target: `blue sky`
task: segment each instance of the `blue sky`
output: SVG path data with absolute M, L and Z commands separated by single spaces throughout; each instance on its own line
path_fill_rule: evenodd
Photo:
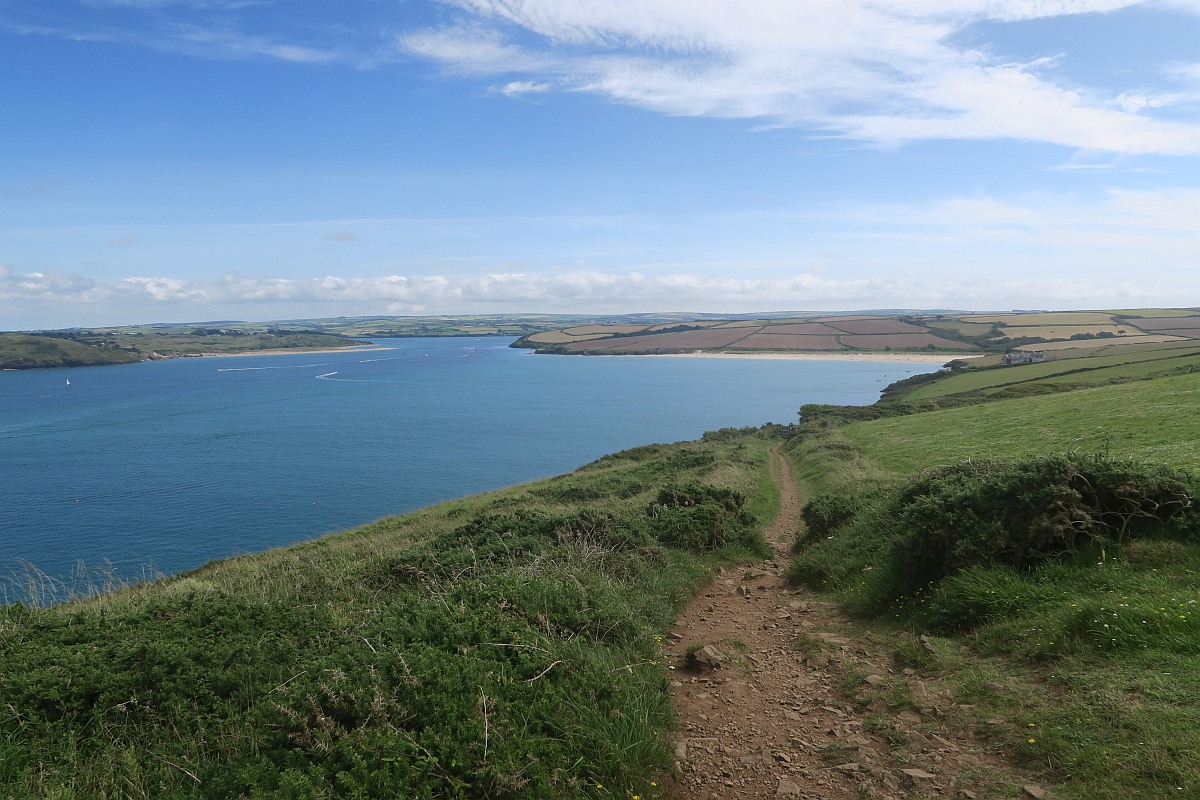
M 839 310 L 875 308 L 1057 309 L 1200 305 L 1200 0 L 738 0 L 0 0 L 0 330 L 148 322 L 438 313 Z

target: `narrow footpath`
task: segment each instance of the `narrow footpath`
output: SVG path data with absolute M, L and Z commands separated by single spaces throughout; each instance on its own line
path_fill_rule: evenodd
M 776 446 L 771 455 L 771 471 L 781 493 L 781 511 L 766 532 L 775 557 L 753 565 L 724 570 L 686 605 L 667 641 L 672 664 L 684 665 L 691 650 L 701 664 L 676 670 L 674 699 L 681 724 L 675 743 L 676 773 L 670 796 L 676 800 L 708 800 L 712 798 L 810 798 L 814 800 L 903 800 L 907 798 L 981 798 L 989 795 L 972 789 L 970 776 L 990 776 L 986 783 L 994 786 L 997 778 L 1020 791 L 1024 782 L 1008 776 L 1009 770 L 967 731 L 951 741 L 939 720 L 955 700 L 946 694 L 930 695 L 914 669 L 896 669 L 891 651 L 829 604 L 802 590 L 790 590 L 782 576 L 800 521 L 802 503 L 788 464 Z M 1025 785 L 1025 796 L 1045 796 L 1037 786 Z

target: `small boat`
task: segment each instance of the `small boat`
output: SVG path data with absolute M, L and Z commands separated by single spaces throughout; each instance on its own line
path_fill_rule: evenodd
M 68 386 L 72 385 L 69 379 L 70 378 L 66 379 L 66 385 Z

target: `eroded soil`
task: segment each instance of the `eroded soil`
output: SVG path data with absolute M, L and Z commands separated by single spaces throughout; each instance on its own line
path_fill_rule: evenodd
M 853 799 L 1045 797 L 1044 790 L 1022 778 L 969 727 L 963 728 L 964 709 L 948 693 L 929 690 L 916 670 L 897 667 L 893 648 L 806 591 L 789 589 L 782 577 L 790 546 L 800 525 L 801 500 L 786 461 L 777 450 L 772 455 L 772 471 L 781 491 L 781 511 L 766 533 L 776 556 L 758 564 L 723 571 L 687 605 L 668 638 L 667 650 L 677 669 L 673 695 L 682 725 L 675 743 L 677 766 L 671 796 L 677 800 L 707 800 L 711 798 L 790 798 Z M 699 658 L 723 663 L 686 668 L 688 651 L 709 644 Z

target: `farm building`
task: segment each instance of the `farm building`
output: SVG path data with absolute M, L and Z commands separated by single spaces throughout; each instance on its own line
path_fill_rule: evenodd
M 1045 361 L 1046 355 L 1044 351 L 1036 351 L 1034 352 L 1011 352 L 1004 355 L 1001 360 L 1001 364 L 1006 366 L 1037 363 Z

